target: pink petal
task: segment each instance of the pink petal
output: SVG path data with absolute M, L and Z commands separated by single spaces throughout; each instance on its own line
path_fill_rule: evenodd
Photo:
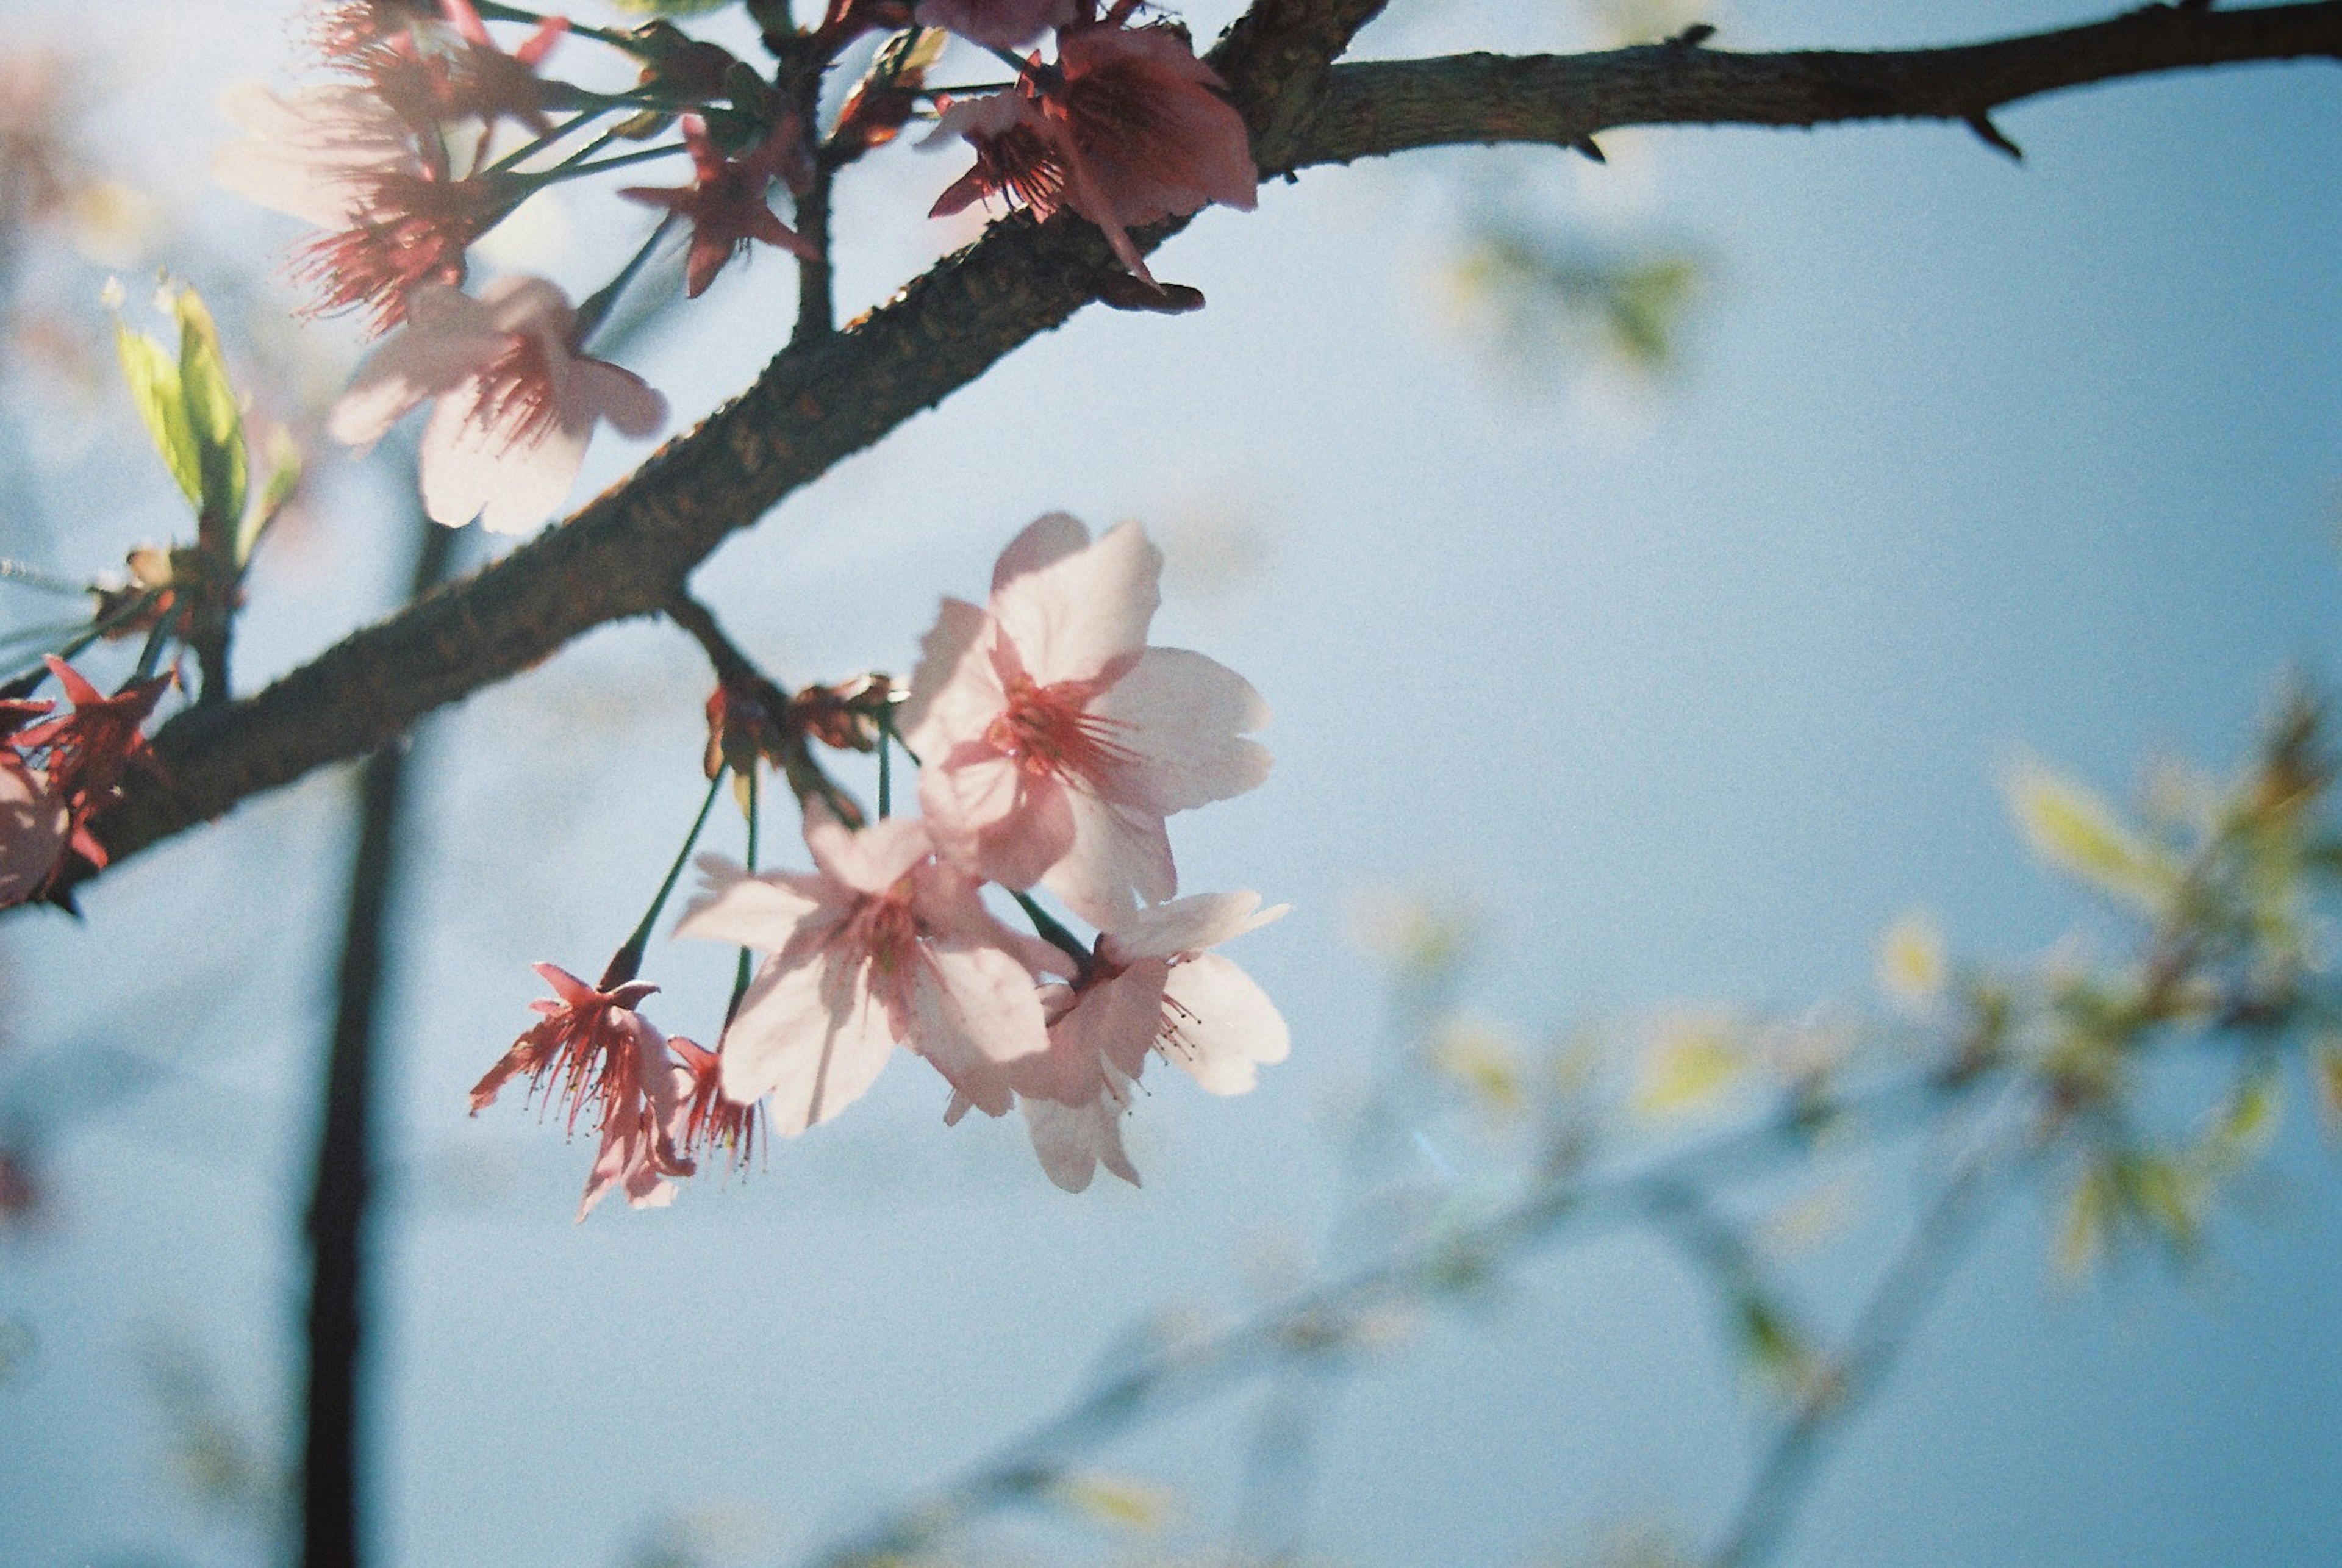
M 964 38 L 988 47 L 1014 49 L 1034 42 L 1046 30 L 1073 21 L 1076 9 L 1074 0 L 920 0 L 915 18 L 922 25 L 946 29 Z
M 1037 519 L 1019 534 L 1003 551 L 996 562 L 990 590 L 996 594 L 1015 578 L 1049 565 L 1088 546 L 1092 540 L 1086 525 L 1066 513 L 1051 513 Z
M 1019 1064 L 1015 1082 L 1020 1094 L 1074 1104 L 1095 1097 L 1106 1084 L 1107 1066 L 1124 1079 L 1136 1082 L 1163 1023 L 1163 1000 L 1170 966 L 1161 959 L 1140 959 L 1123 973 L 1096 983 L 1078 994 L 1074 1006 L 1050 1027 L 1050 1052 L 1040 1061 Z
M 1156 904 L 1176 894 L 1176 874 L 1162 817 L 1145 810 L 1105 802 L 1081 790 L 1067 790 L 1076 826 L 1075 846 L 1043 879 L 1043 884 L 1061 897 L 1078 916 L 1103 930 L 1114 927 L 1135 909 L 1139 899 Z
M 1086 1189 L 1099 1164 L 1134 1186 L 1141 1183 L 1123 1145 L 1120 1130 L 1124 1104 L 1102 1097 L 1076 1107 L 1047 1100 L 1024 1100 L 1022 1107 L 1036 1154 L 1052 1182 L 1065 1191 L 1077 1193 Z
M 1176 1024 L 1176 1034 L 1164 1046 L 1165 1054 L 1186 1070 L 1206 1092 L 1225 1095 L 1246 1093 L 1256 1084 L 1256 1064 L 1281 1062 L 1289 1054 L 1290 1040 L 1286 1024 L 1272 1002 L 1237 965 L 1216 954 L 1202 954 L 1174 965 L 1166 986 L 1166 1016 Z
M 483 424 L 479 382 L 473 381 L 439 398 L 420 444 L 420 478 L 425 511 L 435 521 L 459 528 L 478 516 L 490 532 L 516 534 L 545 521 L 560 508 L 584 461 L 586 439 L 556 424 L 522 440 L 519 426 L 525 414 L 515 406 L 492 424 Z
M 1246 793 L 1266 780 L 1271 759 L 1266 749 L 1243 735 L 1266 724 L 1268 707 L 1250 684 L 1215 660 L 1186 650 L 1153 647 L 1113 686 L 1092 702 L 1090 711 L 1123 725 L 1115 739 L 1138 759 L 1115 774 L 1110 792 L 1119 800 L 1167 814 Z
M 976 738 L 1006 705 L 1006 697 L 993 671 L 985 636 L 991 622 L 984 610 L 958 599 L 944 599 L 936 623 L 922 641 L 920 658 L 912 678 L 908 695 L 896 714 L 897 733 L 923 761 L 939 763 L 957 742 Z
M 364 362 L 350 386 L 331 410 L 328 429 L 335 439 L 354 446 L 371 445 L 418 403 L 448 394 L 495 360 L 508 346 L 500 335 L 429 327 L 415 312 L 435 290 L 417 289 L 410 297 L 410 321 L 389 336 Z
M 653 434 L 666 423 L 668 412 L 666 398 L 634 373 L 604 361 L 584 357 L 572 365 L 563 417 L 565 424 L 582 420 L 588 428 L 596 419 L 606 420 L 625 435 L 639 439 Z
M 971 1103 L 995 1116 L 1006 1114 L 1013 1096 L 1000 1064 L 1046 1051 L 1047 1036 L 1033 979 L 1022 964 L 997 948 L 942 941 L 927 945 L 928 961 L 913 978 L 913 1023 L 906 1043 L 923 1055 Z
M 934 846 L 926 824 L 918 818 L 903 817 L 875 823 L 859 831 L 848 828 L 817 798 L 806 810 L 805 838 L 821 874 L 858 894 L 884 894 L 931 854 Z
M 820 958 L 788 965 L 770 959 L 758 973 L 721 1044 L 722 1093 L 743 1104 L 769 1094 L 771 1126 L 782 1136 L 794 1136 L 833 1116 L 867 1091 L 891 1058 L 895 1042 L 885 1011 L 874 1002 L 866 984 L 866 965 L 859 961 Z
M 780 953 L 799 945 L 807 924 L 837 913 L 836 903 L 826 903 L 803 884 L 811 881 L 778 872 L 752 876 L 743 867 L 720 856 L 702 855 L 697 862 L 706 881 L 673 930 L 675 935 L 724 941 L 769 953 Z
M 1159 577 L 1164 559 L 1136 524 L 1126 522 L 1091 544 L 1011 579 L 994 594 L 991 608 L 1034 681 L 1045 686 L 1069 680 L 1095 679 L 1144 649 L 1147 629 L 1159 601 Z
M 1100 953 L 1112 962 L 1126 964 L 1136 958 L 1166 959 L 1212 947 L 1282 917 L 1291 907 L 1284 904 L 1256 914 L 1260 901 L 1257 893 L 1241 892 L 1191 895 L 1124 915 L 1103 936 Z
M 69 808 L 50 790 L 45 777 L 11 759 L 0 761 L 0 905 L 18 904 L 46 886 L 64 854 L 71 825 Z

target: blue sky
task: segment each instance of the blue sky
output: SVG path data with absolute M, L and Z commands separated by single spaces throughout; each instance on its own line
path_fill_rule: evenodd
M 1175 240 L 1157 269 L 1210 296 L 1194 318 L 1086 315 L 786 504 L 702 569 L 699 589 L 783 680 L 905 667 L 939 594 L 977 593 L 996 548 L 1040 511 L 1145 520 L 1176 542 L 1239 537 L 1259 565 L 1230 584 L 1175 572 L 1156 637 L 1223 658 L 1268 694 L 1278 771 L 1256 794 L 1174 823 L 1186 886 L 1253 886 L 1297 908 L 1238 952 L 1294 1024 L 1294 1057 L 1242 1101 L 1161 1088 L 1132 1125 L 1145 1189 L 1054 1190 L 1010 1124 L 941 1128 L 941 1088 L 901 1062 L 852 1115 L 662 1213 L 567 1222 L 586 1156 L 515 1107 L 467 1121 L 462 1093 L 519 1026 L 537 958 L 593 969 L 631 924 L 696 801 L 700 667 L 682 638 L 649 624 L 608 629 L 433 725 L 422 744 L 431 790 L 399 987 L 392 1074 L 397 1203 L 385 1229 L 381 1540 L 387 1563 L 606 1563 L 664 1511 L 726 1510 L 768 1561 L 963 1464 L 1066 1398 L 1135 1323 L 1165 1310 L 1228 1312 L 1322 1240 L 1335 1183 L 1330 1130 L 1383 1020 L 1375 970 L 1343 937 L 1344 912 L 1376 881 L 1468 889 L 1486 916 L 1467 1004 L 1526 1034 L 1686 1001 L 1775 1008 L 1863 994 L 1879 928 L 1924 904 L 1965 953 L 2017 957 L 2080 919 L 2079 900 L 2027 865 L 1999 804 L 2006 767 L 2034 754 L 2118 792 L 2157 755 L 2233 758 L 2284 668 L 2332 673 L 2342 447 L 2342 241 L 2332 196 L 2342 81 L 2297 66 L 2127 84 L 2005 112 L 2023 168 L 1944 126 L 1617 136 L 1607 169 L 1518 150 L 1316 173 Z M 38 1360 L 0 1393 L 0 1559 L 258 1562 L 252 1535 L 192 1511 L 170 1481 L 134 1352 L 158 1327 L 199 1348 L 248 1418 L 278 1420 L 299 1274 L 293 1247 L 348 792 L 315 778 L 106 878 L 83 926 L 19 921 L 7 934 L 16 1034 L 30 1054 L 120 1040 L 175 1064 L 157 1089 L 78 1122 L 55 1152 L 65 1225 L 0 1263 L 0 1310 L 34 1326 Z M 2341 1186 L 2300 1105 L 2273 1155 L 2274 1195 L 2188 1278 L 2149 1266 L 2078 1293 L 2052 1284 L 2041 1213 L 2019 1204 L 1992 1231 L 1819 1489 L 1786 1559 L 1799 1563 L 2318 1563 L 2342 1559 Z M 1664 1249 L 1616 1239 L 1539 1255 L 1489 1308 L 1430 1318 L 1328 1400 L 1312 1550 L 1356 1563 L 1523 1564 L 1610 1520 L 1660 1517 L 1705 1540 L 1728 1508 L 1763 1406 L 1735 1381 L 1708 1307 Z M 1709 261 L 1680 368 L 1654 388 L 1569 367 L 1525 382 L 1456 319 L 1444 278 L 1466 213 L 1510 201 L 1593 234 L 1663 233 Z M 282 60 L 276 7 L 209 4 L 87 32 L 115 82 L 153 85 L 117 122 L 129 158 L 165 190 L 198 190 L 217 87 Z M 246 645 L 255 673 L 320 645 L 384 602 L 387 500 L 350 478 L 309 541 L 263 574 Z M 745 382 L 777 340 L 786 265 L 766 256 L 676 320 L 636 362 L 692 416 Z M 2097 15 L 2086 5 L 1743 4 L 1718 17 L 1732 46 L 1928 42 Z M 1224 1399 L 1098 1456 L 1101 1469 L 1171 1485 L 1192 1547 L 1226 1520 L 1251 1407 Z M 847 292 L 872 301 L 951 241 L 917 218 L 952 164 L 904 152 L 846 198 Z M 1567 43 L 1559 14 L 1458 5 L 1394 11 L 1376 51 Z M 1811 1266 L 1817 1302 L 1843 1303 L 1913 1189 L 1906 1164 L 1859 1172 L 1857 1232 Z M 670 1028 L 720 1007 L 726 957 L 682 944 L 654 958 Z M 581 201 L 555 274 L 583 293 L 637 233 Z M 212 195 L 181 203 L 219 245 L 281 245 L 286 227 Z M 101 515 L 55 547 L 61 564 L 102 565 L 123 542 Z M 126 477 L 123 518 L 167 528 L 165 490 Z M 65 12 L 23 2 L 8 14 L 54 35 Z M 1090 1555 L 1151 1547 L 1073 1534 Z

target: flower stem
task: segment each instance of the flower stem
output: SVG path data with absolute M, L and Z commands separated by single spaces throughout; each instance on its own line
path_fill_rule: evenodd
M 679 142 L 621 155 L 592 163 L 565 162 L 545 174 L 521 176 L 545 185 L 611 171 L 688 151 L 686 145 Z
M 1077 976 L 1086 977 L 1092 965 L 1092 955 L 1087 948 L 1069 931 L 1051 915 L 1026 892 L 1011 890 L 1011 895 L 1033 924 L 1037 934 L 1073 959 L 1077 968 Z
M 475 8 L 484 20 L 522 23 L 533 25 L 541 25 L 545 19 L 544 15 L 519 6 L 498 3 L 495 0 L 476 0 Z M 637 52 L 639 43 L 626 33 L 573 21 L 568 22 L 567 33 L 592 39 L 633 53 Z
M 478 173 L 483 174 L 501 174 L 514 171 L 516 165 L 529 157 L 547 150 L 577 130 L 609 112 L 607 105 L 585 108 L 550 132 L 530 140 Z M 607 142 L 597 142 L 596 148 Z
M 625 288 L 634 280 L 676 221 L 673 213 L 661 219 L 637 252 L 606 285 L 579 305 L 574 330 L 577 348 L 582 352 L 596 331 L 603 325 Z
M 757 870 L 758 850 L 760 770 L 752 766 L 745 775 L 747 789 L 746 867 L 752 874 Z M 738 956 L 733 990 L 725 1014 L 725 1026 L 726 1030 L 742 1004 L 753 974 L 753 951 L 743 945 Z
M 892 749 L 893 730 L 890 710 L 882 709 L 877 718 L 878 738 L 877 749 L 878 764 L 877 811 L 880 820 L 887 819 L 891 811 L 892 780 L 890 754 Z
M 634 978 L 637 973 L 654 927 L 675 887 L 711 813 L 727 770 L 719 767 L 685 842 L 638 926 L 610 962 L 596 989 L 606 992 Z
M 140 654 L 134 680 L 145 681 L 152 677 L 169 639 L 169 628 L 173 616 L 167 613 L 159 616 L 155 625 L 150 631 Z

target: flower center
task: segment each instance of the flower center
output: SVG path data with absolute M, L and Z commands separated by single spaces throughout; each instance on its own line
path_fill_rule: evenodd
M 1088 712 L 1086 704 L 1096 694 L 1092 682 L 1068 681 L 1044 686 L 1019 674 L 1008 681 L 1006 707 L 986 729 L 985 743 L 997 753 L 1014 758 L 1027 776 L 1072 776 L 1098 784 L 1135 759 L 1132 752 L 1115 739 L 1116 732 L 1127 727 L 1123 722 Z
M 556 422 L 557 413 L 552 368 L 543 340 L 534 333 L 508 334 L 506 350 L 481 372 L 475 419 L 480 427 L 494 434 L 506 449 L 531 446 L 542 440 Z

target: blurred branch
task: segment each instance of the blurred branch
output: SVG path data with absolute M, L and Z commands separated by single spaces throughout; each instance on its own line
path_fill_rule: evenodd
M 519 674 L 592 626 L 659 610 L 705 557 L 793 492 L 977 377 L 1021 344 L 1070 318 L 1116 270 L 1103 238 L 1084 222 L 1002 221 L 853 327 L 789 344 L 744 394 L 575 516 L 487 568 L 346 639 L 254 697 L 179 714 L 155 738 L 173 784 L 139 784 L 105 824 L 108 847 L 120 859 L 327 763 L 366 754 L 436 708 Z M 1483 55 L 1326 67 L 1376 8 L 1372 0 L 1260 0 L 1209 55 L 1253 130 L 1255 156 L 1265 175 L 1441 142 L 1517 140 L 1570 144 L 1617 125 L 1734 123 L 1791 125 L 1907 115 L 1965 120 L 1996 138 L 1986 111 L 2024 95 L 2143 73 L 2241 61 L 2342 55 L 2342 1 L 2232 11 L 2150 9 L 2107 23 L 1958 48 L 1860 54 L 1732 55 L 1684 42 L 1585 56 L 1509 59 Z M 1182 219 L 1143 233 L 1150 249 L 1184 225 Z

